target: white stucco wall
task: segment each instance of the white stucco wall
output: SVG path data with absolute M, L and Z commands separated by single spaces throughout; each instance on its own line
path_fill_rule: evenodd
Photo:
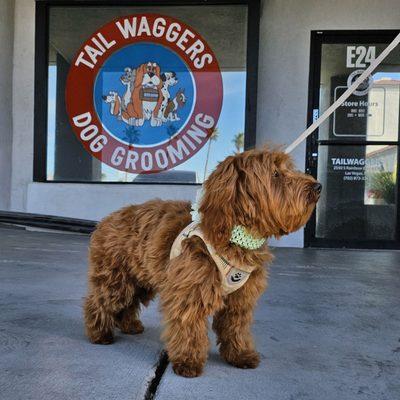
M 156 197 L 163 199 L 180 200 L 191 200 L 195 199 L 198 186 L 170 185 L 129 185 L 107 184 L 81 184 L 59 183 L 50 184 L 46 183 L 33 183 L 28 186 L 27 201 L 27 211 L 42 214 L 63 216 L 94 220 L 98 220 L 112 212 L 128 204 L 136 203 L 140 203 Z
M 12 84 L 13 82 L 13 108 L 12 112 L 13 126 L 12 169 L 11 210 L 26 211 L 27 201 L 27 194 L 28 184 L 32 182 L 33 168 L 33 128 L 34 96 L 34 37 L 35 15 L 35 0 L 15 0 L 15 19 L 14 42 L 14 62 Z
M 14 25 L 14 0 L 0 1 L 0 47 L 1 51 L 0 60 L 0 209 L 7 210 L 10 206 L 11 173 L 12 159 L 12 99 L 12 80 L 11 82 L 13 63 L 13 47 Z
M 275 143 L 289 143 L 305 128 L 307 107 L 310 36 L 310 30 L 347 29 L 400 29 L 400 8 L 398 0 L 338 0 L 334 2 L 311 0 L 265 0 L 262 4 L 260 39 L 257 145 L 268 141 Z M 127 202 L 140 202 L 152 197 L 171 198 L 193 198 L 195 188 L 182 186 L 135 186 L 103 185 L 42 184 L 32 183 L 33 143 L 34 21 L 34 0 L 15 0 L 15 31 L 13 85 L 13 162 L 11 204 L 11 209 L 95 219 Z M 301 231 L 282 239 L 277 245 L 290 246 L 303 246 L 303 233 Z M 304 170 L 305 146 L 301 146 L 292 154 L 299 168 Z

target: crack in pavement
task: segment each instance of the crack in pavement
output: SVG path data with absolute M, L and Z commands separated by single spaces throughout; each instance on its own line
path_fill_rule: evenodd
M 155 396 L 157 389 L 164 374 L 169 363 L 167 352 L 163 349 L 160 354 L 157 362 L 154 366 L 154 375 L 152 379 L 148 383 L 147 389 L 144 395 L 143 400 L 153 400 Z

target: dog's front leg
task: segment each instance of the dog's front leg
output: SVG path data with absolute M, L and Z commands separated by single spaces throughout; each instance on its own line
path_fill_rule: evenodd
M 210 259 L 202 241 L 196 237 L 184 240 L 184 251 L 180 256 L 169 262 L 167 277 L 162 284 L 160 295 L 164 324 L 163 338 L 165 342 L 169 358 L 175 373 L 187 377 L 195 377 L 201 374 L 208 355 L 209 343 L 207 332 L 208 325 L 207 317 L 223 306 L 222 293 L 217 270 Z
M 208 356 L 209 342 L 207 332 L 208 328 L 207 319 L 202 311 L 193 306 L 189 306 L 186 311 L 191 314 L 190 318 L 185 320 L 176 319 L 171 321 L 166 325 L 163 336 L 165 341 L 169 359 L 172 364 L 172 368 L 176 374 L 186 377 L 196 377 L 201 375 Z
M 213 322 L 213 329 L 217 335 L 217 341 L 220 346 L 220 354 L 227 362 L 239 368 L 256 368 L 259 363 L 259 354 L 256 352 L 251 332 L 251 326 L 253 319 L 253 313 L 257 300 L 265 289 L 266 285 L 266 272 L 264 268 L 260 268 L 252 273 L 247 281 L 242 288 L 228 295 L 225 300 L 225 306 L 215 314 Z

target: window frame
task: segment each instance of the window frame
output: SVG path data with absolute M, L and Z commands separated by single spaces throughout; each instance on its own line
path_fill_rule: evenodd
M 244 145 L 245 150 L 254 148 L 256 143 L 257 97 L 259 36 L 260 14 L 260 0 L 155 0 L 149 4 L 148 0 L 92 0 L 36 0 L 35 37 L 35 63 L 34 86 L 34 143 L 33 166 L 33 182 L 58 183 L 101 184 L 180 185 L 199 186 L 201 183 L 167 182 L 116 182 L 61 180 L 47 180 L 47 139 L 48 85 L 48 55 L 49 33 L 49 7 L 74 6 L 146 6 L 150 8 L 154 6 L 168 6 L 247 5 L 246 82 Z

